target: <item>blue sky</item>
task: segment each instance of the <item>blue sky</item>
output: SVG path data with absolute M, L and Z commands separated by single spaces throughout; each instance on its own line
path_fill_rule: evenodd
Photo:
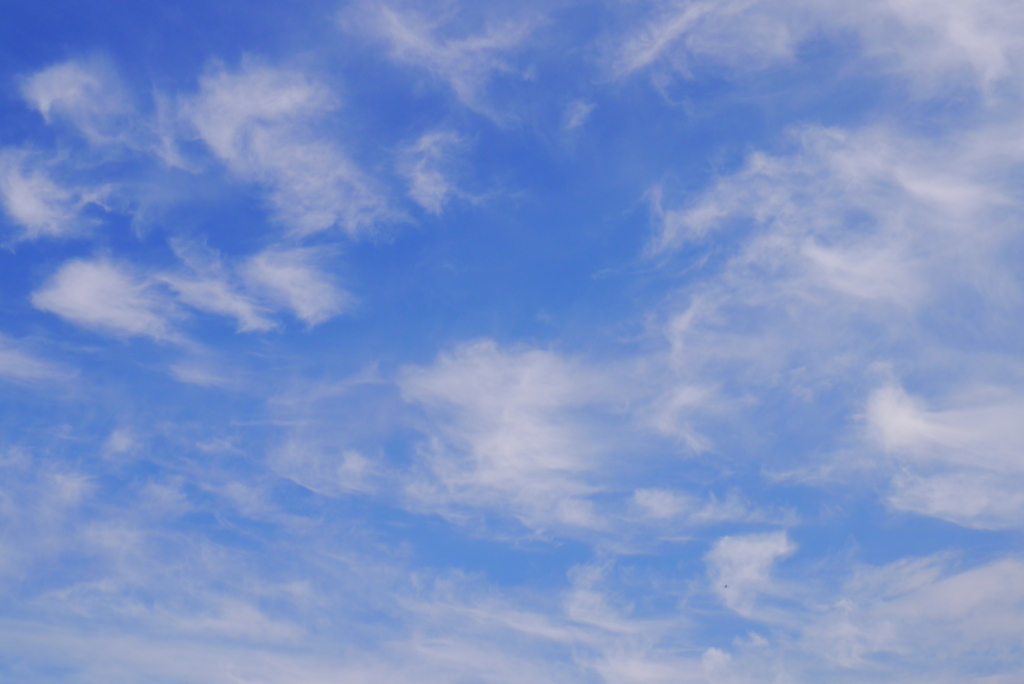
M 1018 682 L 1024 674 L 1024 337 L 1024 192 L 1024 8 L 1010 0 L 867 0 L 634 0 L 470 3 L 7 2 L 0 36 L 0 681 L 90 683 L 631 683 Z

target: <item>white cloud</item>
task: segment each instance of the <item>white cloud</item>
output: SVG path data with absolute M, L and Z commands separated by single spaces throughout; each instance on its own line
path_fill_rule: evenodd
M 668 529 L 678 532 L 678 525 L 708 525 L 726 522 L 773 522 L 783 524 L 793 524 L 797 521 L 794 513 L 775 513 L 764 510 L 746 500 L 736 491 L 731 491 L 721 499 L 713 493 L 704 498 L 689 493 L 659 488 L 644 488 L 633 491 L 632 503 L 648 521 L 668 523 Z
M 20 348 L 4 336 L 0 334 L 0 377 L 8 380 L 25 381 L 43 380 L 66 379 L 69 375 L 50 362 L 42 360 Z
M 173 364 L 168 370 L 173 377 L 180 382 L 196 385 L 202 387 L 211 387 L 226 388 L 238 385 L 237 380 L 224 373 L 222 369 L 208 362 L 190 360 Z
M 57 64 L 25 78 L 22 83 L 22 94 L 28 103 L 43 115 L 47 122 L 61 119 L 73 124 L 92 144 L 127 143 L 137 134 L 134 107 L 111 66 L 100 58 L 71 60 Z
M 387 6 L 382 6 L 373 10 L 369 25 L 390 44 L 392 60 L 423 68 L 448 84 L 464 106 L 500 122 L 509 121 L 509 116 L 488 102 L 487 85 L 496 72 L 508 72 L 513 69 L 501 55 L 518 47 L 530 32 L 530 25 L 525 22 L 496 23 L 489 25 L 479 34 L 454 37 L 445 36 L 445 20 L 430 19 L 412 12 L 402 12 Z
M 613 69 L 617 75 L 625 75 L 648 66 L 668 53 L 680 60 L 688 52 L 700 55 L 710 52 L 714 57 L 741 62 L 751 59 L 777 59 L 788 55 L 792 48 L 790 33 L 785 22 L 785 14 L 765 20 L 756 14 L 758 3 L 741 0 L 729 2 L 656 3 L 655 17 L 645 26 L 624 41 L 615 58 Z M 684 62 L 677 65 L 684 70 L 688 67 Z M 785 3 L 776 3 L 783 5 L 772 9 L 785 9 Z
M 26 236 L 30 238 L 45 235 L 61 235 L 73 230 L 79 207 L 72 193 L 54 183 L 41 168 L 26 169 L 24 164 L 26 155 L 5 149 L 0 159 L 0 191 L 4 208 L 10 217 L 25 228 Z
M 73 260 L 63 265 L 31 298 L 36 308 L 57 314 L 77 324 L 120 336 L 146 336 L 160 340 L 182 342 L 185 338 L 175 329 L 174 320 L 183 317 L 179 302 L 201 311 L 234 318 L 238 323 L 238 332 L 269 331 L 277 326 L 267 313 L 281 308 L 288 309 L 310 326 L 318 324 L 346 310 L 351 304 L 351 296 L 337 287 L 333 279 L 321 269 L 322 251 L 311 248 L 273 249 L 262 252 L 242 263 L 238 277 L 223 265 L 215 252 L 178 243 L 176 247 L 188 270 L 178 273 L 144 274 L 109 259 Z M 192 380 L 198 380 L 194 365 L 179 365 L 179 371 Z
M 1000 559 L 960 572 L 951 572 L 949 557 L 936 556 L 923 558 L 905 558 L 883 566 L 860 566 L 846 573 L 838 588 L 820 590 L 821 573 L 787 595 L 774 612 L 757 609 L 750 615 L 762 625 L 746 639 L 735 639 L 731 647 L 712 654 L 715 680 L 720 682 L 815 681 L 840 679 L 852 682 L 968 682 L 998 671 L 993 681 L 1014 682 L 1021 672 L 1018 647 L 1022 633 L 1020 618 L 1024 600 L 1019 584 L 1024 567 L 1018 559 Z M 772 587 L 771 567 L 775 559 L 791 551 L 784 539 L 779 544 L 767 543 L 748 550 L 751 563 L 738 574 L 752 577 L 754 587 Z M 748 607 L 755 602 L 757 590 L 748 591 Z
M 469 675 L 482 684 L 528 684 L 532 682 L 572 681 L 573 669 L 550 662 L 535 654 L 520 654 L 511 649 L 472 635 L 465 626 L 457 639 L 449 635 L 415 639 L 410 638 L 368 654 L 354 648 L 312 649 L 277 643 L 273 649 L 238 640 L 222 643 L 196 637 L 172 639 L 106 630 L 87 631 L 30 624 L 11 620 L 0 626 L 3 655 L 26 671 L 40 671 L 57 663 L 65 670 L 64 681 L 76 684 L 92 684 L 128 676 L 138 680 L 171 680 L 185 684 L 235 684 L 239 679 L 267 684 L 325 684 L 339 680 L 356 684 L 397 684 L 413 680 L 431 684 L 443 684 Z M 51 644 L 64 643 L 64 648 L 57 652 Z
M 652 192 L 652 208 L 658 220 L 657 234 L 649 248 L 654 255 L 705 239 L 711 232 L 723 230 L 743 218 L 774 229 L 758 246 L 762 249 L 781 247 L 798 250 L 806 272 L 829 287 L 860 297 L 898 299 L 915 294 L 914 261 L 905 251 L 924 247 L 911 241 L 918 239 L 940 240 L 948 234 L 962 248 L 970 223 L 989 212 L 1006 208 L 1008 200 L 998 174 L 1012 162 L 1013 144 L 1001 151 L 991 147 L 996 131 L 941 142 L 911 139 L 894 130 L 870 129 L 859 131 L 806 127 L 789 132 L 795 149 L 789 155 L 752 154 L 739 172 L 723 178 L 694 201 L 676 209 L 663 209 L 660 188 Z M 953 256 L 938 250 L 946 246 L 939 242 L 934 257 Z M 985 241 L 992 232 L 977 234 Z
M 172 246 L 185 268 L 180 272 L 167 272 L 157 275 L 154 279 L 169 286 L 181 302 L 202 311 L 234 318 L 238 323 L 238 332 L 269 331 L 278 326 L 269 314 L 286 308 L 312 327 L 347 310 L 353 303 L 353 296 L 338 287 L 333 277 L 324 271 L 325 251 L 319 248 L 299 248 L 271 247 L 233 266 L 224 263 L 219 253 L 201 244 L 172 241 Z
M 828 467 L 877 467 L 878 461 L 868 452 L 887 451 L 893 483 L 892 504 L 967 524 L 992 527 L 998 510 L 1006 515 L 1001 526 L 1020 519 L 1017 505 L 979 506 L 981 483 L 991 481 L 984 469 L 1016 477 L 1021 441 L 1013 421 L 1021 406 L 1015 386 L 1021 360 L 994 341 L 1019 333 L 1019 310 L 1024 291 L 1012 257 L 1020 242 L 1017 228 L 1024 206 L 1009 181 L 1024 162 L 1017 136 L 1002 125 L 939 139 L 922 139 L 883 129 L 844 131 L 810 127 L 794 131 L 787 154 L 754 153 L 743 166 L 679 208 L 668 208 L 659 189 L 650 194 L 658 227 L 648 254 L 670 265 L 677 248 L 707 254 L 700 277 L 670 306 L 665 331 L 678 387 L 652 406 L 651 423 L 666 433 L 694 434 L 694 426 L 705 434 L 704 443 L 721 449 L 721 432 L 712 431 L 708 413 L 699 420 L 698 410 L 711 404 L 720 415 L 766 418 L 773 402 L 783 402 L 805 427 L 784 437 L 798 441 L 828 420 L 833 441 L 816 449 L 849 451 L 837 435 L 853 433 L 867 395 L 869 439 L 858 444 L 858 457 L 843 456 Z M 892 385 L 877 391 L 884 367 L 921 377 L 944 377 L 944 390 L 934 389 L 917 402 Z M 961 512 L 949 487 L 954 471 L 965 475 Z M 793 456 L 805 469 L 821 458 L 803 454 Z M 971 341 L 961 334 L 966 324 L 976 332 Z M 933 412 L 922 401 L 947 407 Z M 1003 359 L 997 371 L 989 354 Z
M 353 296 L 338 287 L 333 278 L 322 270 L 323 252 L 315 248 L 294 248 L 290 249 L 268 249 L 251 258 L 242 268 L 242 274 L 251 289 L 262 294 L 275 303 L 289 309 L 299 318 L 311 326 L 321 323 L 347 310 L 353 303 Z
M 637 489 L 634 493 L 634 500 L 636 504 L 647 516 L 658 519 L 673 518 L 691 510 L 697 506 L 692 496 L 668 490 L 651 488 Z
M 665 447 L 677 452 L 662 436 L 683 441 L 683 453 L 701 452 L 693 446 L 694 436 L 650 420 L 650 414 L 661 411 L 657 404 L 672 379 L 663 377 L 661 365 L 594 366 L 548 351 L 532 348 L 504 348 L 489 339 L 462 345 L 440 356 L 430 367 L 407 367 L 397 380 L 404 399 L 423 411 L 427 422 L 420 427 L 427 437 L 417 448 L 420 463 L 405 487 L 414 507 L 440 511 L 456 520 L 491 514 L 514 517 L 531 529 L 598 538 L 615 547 L 642 545 L 654 538 L 676 538 L 693 528 L 730 522 L 795 523 L 798 517 L 791 511 L 769 509 L 748 502 L 734 489 L 721 498 L 713 493 L 692 494 L 661 487 L 628 488 L 627 481 L 642 481 L 647 468 L 653 467 Z
M 772 592 L 773 586 L 771 571 L 778 561 L 794 553 L 797 548 L 784 531 L 768 533 L 723 537 L 717 541 L 705 557 L 708 567 L 708 574 L 714 591 L 728 607 L 743 615 L 751 615 L 759 595 Z
M 526 525 L 541 527 L 552 524 L 586 527 L 600 525 L 586 496 L 596 490 L 587 473 L 596 473 L 602 448 L 583 422 L 573 418 L 573 413 L 604 400 L 600 381 L 576 363 L 550 352 L 536 349 L 504 350 L 488 339 L 463 346 L 440 356 L 432 367 L 406 369 L 399 382 L 403 397 L 427 410 L 433 424 L 419 452 L 428 473 L 411 485 L 411 495 L 434 507 L 469 506 L 496 510 L 520 518 Z
M 82 208 L 89 203 L 101 204 L 105 193 L 102 189 L 89 189 L 68 187 L 54 180 L 48 164 L 43 163 L 40 157 L 23 150 L 8 149 L 0 150 L 0 203 L 9 217 L 24 229 L 17 239 L 31 240 L 46 237 L 62 237 L 79 233 L 83 227 L 79 215 Z
M 327 113 L 337 108 L 336 99 L 329 90 L 300 71 L 261 65 L 246 59 L 238 71 L 213 67 L 200 81 L 200 93 L 183 104 L 182 114 L 212 151 L 237 175 L 245 180 L 264 183 L 269 186 L 271 202 L 279 219 L 296 234 L 306 234 L 337 226 L 354 235 L 365 231 L 390 214 L 367 177 L 317 125 Z
M 199 92 L 191 97 L 153 93 L 154 112 L 138 111 L 112 68 L 101 59 L 81 59 L 64 62 L 23 79 L 22 90 L 26 99 L 49 123 L 68 122 L 93 146 L 92 155 L 81 155 L 62 164 L 97 171 L 109 157 L 110 145 L 135 155 L 136 161 L 155 161 L 187 171 L 198 171 L 202 166 L 183 152 L 182 141 L 197 137 L 241 180 L 265 185 L 274 217 L 296 235 L 338 227 L 352 235 L 364 233 L 383 220 L 395 218 L 371 180 L 338 144 L 327 117 L 338 109 L 338 100 L 328 88 L 298 69 L 272 68 L 247 57 L 236 71 L 214 65 L 200 79 Z M 62 233 L 83 203 L 96 200 L 97 192 L 61 188 L 38 167 L 15 175 L 11 169 L 21 168 L 8 163 L 2 166 L 8 212 L 34 233 Z M 119 191 L 138 192 L 122 183 Z
M 127 268 L 112 261 L 102 259 L 90 261 L 78 259 L 67 262 L 38 290 L 32 294 L 31 301 L 36 308 L 54 313 L 76 324 L 119 336 L 147 336 L 158 340 L 171 341 L 180 339 L 169 320 L 176 314 L 172 303 L 146 280 L 135 275 Z
M 167 275 L 161 277 L 176 293 L 180 301 L 199 310 L 234 318 L 238 321 L 238 330 L 242 332 L 271 330 L 275 327 L 275 323 L 266 317 L 258 306 L 246 296 L 238 292 L 225 279 L 211 278 L 192 278 Z
M 966 396 L 947 398 L 945 408 L 934 410 L 896 384 L 877 389 L 869 398 L 865 413 L 869 438 L 888 456 L 899 464 L 900 472 L 894 477 L 889 502 L 897 508 L 946 519 L 963 525 L 985 528 L 1017 527 L 1024 519 L 1024 457 L 1024 433 L 1020 418 L 1024 413 L 1024 401 L 1016 393 L 990 388 L 976 390 Z
M 1024 597 L 1019 584 L 1024 574 L 1024 565 L 1013 559 L 1002 559 L 956 574 L 950 574 L 943 558 L 904 559 L 886 566 L 861 568 L 849 578 L 831 609 L 807 627 L 802 645 L 808 653 L 816 653 L 840 667 L 869 674 L 873 655 L 889 654 L 918 672 L 951 673 L 950 681 L 964 681 L 962 667 L 970 665 L 971 659 L 960 657 L 973 653 L 985 658 L 1015 647 L 1024 632 L 1019 617 L 1024 608 Z M 886 681 L 900 681 L 899 666 Z M 1012 664 L 1006 671 L 1010 682 L 1015 668 Z
M 796 59 L 797 48 L 804 42 L 824 36 L 837 37 L 853 33 L 860 38 L 859 69 L 897 73 L 932 95 L 953 83 L 965 83 L 989 94 L 997 83 L 1006 84 L 1017 72 L 1024 49 L 1024 17 L 1013 0 L 984 0 L 968 3 L 945 0 L 871 0 L 853 5 L 813 0 L 727 0 L 723 2 L 684 2 L 670 1 L 648 3 L 650 10 L 643 26 L 633 30 L 615 47 L 611 71 L 620 77 L 662 62 L 687 75 L 697 64 L 711 62 L 743 70 L 756 69 Z
M 967 77 L 984 90 L 1019 73 L 1020 60 L 1024 53 L 1024 42 L 1021 31 L 1024 26 L 1024 16 L 1018 4 L 1010 0 L 986 0 L 981 2 L 961 3 L 948 0 L 888 0 L 875 3 L 873 11 L 865 13 L 844 13 L 841 20 L 856 27 L 865 39 L 867 56 L 892 59 L 900 69 L 920 80 L 931 90 L 948 86 L 949 78 Z
M 404 565 L 409 552 L 390 547 L 372 534 L 373 555 L 359 554 L 359 526 L 346 524 L 344 534 L 318 519 L 283 516 L 259 472 L 247 476 L 189 469 L 189 481 L 214 498 L 193 495 L 180 479 L 158 479 L 140 485 L 136 501 L 105 504 L 94 483 L 75 472 L 48 472 L 45 464 L 17 454 L 0 462 L 7 469 L 0 506 L 6 514 L 0 543 L 16 542 L 20 557 L 3 557 L 13 571 L 48 577 L 56 557 L 87 558 L 84 571 L 29 592 L 0 622 L 0 654 L 22 672 L 34 674 L 59 665 L 64 680 L 86 684 L 121 677 L 218 684 L 245 678 L 271 683 L 296 681 L 445 682 L 467 677 L 494 684 L 601 681 L 628 684 L 713 681 L 740 684 L 771 681 L 928 682 L 971 681 L 982 669 L 1004 673 L 1008 683 L 1019 670 L 1024 567 L 1018 559 L 1000 559 L 961 571 L 952 570 L 949 557 L 909 558 L 879 567 L 860 566 L 833 579 L 815 563 L 812 579 L 796 584 L 794 568 L 777 563 L 796 549 L 784 532 L 722 537 L 706 553 L 708 579 L 730 586 L 711 588 L 727 605 L 756 620 L 751 632 L 726 642 L 716 630 L 712 650 L 695 619 L 693 582 L 673 563 L 659 573 L 621 557 L 573 566 L 566 586 L 528 592 L 491 585 L 477 575 Z M 226 522 L 236 515 L 286 524 L 282 535 L 263 539 L 276 558 L 268 567 L 244 549 L 185 535 L 161 522 L 189 512 L 213 512 Z M 770 612 L 761 606 L 772 597 L 783 597 Z M 89 630 L 79 630 L 73 618 L 88 621 Z
M 711 450 L 713 445 L 710 439 L 700 433 L 694 428 L 692 419 L 702 410 L 714 409 L 716 400 L 714 393 L 709 387 L 702 387 L 696 383 L 682 382 L 673 383 L 669 381 L 667 389 L 664 382 L 665 378 L 650 381 L 649 389 L 655 396 L 648 406 L 639 411 L 645 423 L 659 433 L 670 436 L 681 442 L 692 452 L 699 453 Z
M 160 276 L 160 280 L 168 284 L 177 294 L 180 301 L 199 310 L 235 318 L 240 332 L 271 330 L 276 324 L 267 317 L 265 309 L 240 290 L 216 253 L 201 246 L 175 242 L 172 247 L 191 272 L 185 275 L 167 274 Z
M 131 429 L 125 428 L 118 428 L 113 430 L 104 443 L 103 448 L 104 455 L 108 457 L 114 457 L 138 451 L 140 444 L 138 437 Z
M 563 122 L 562 127 L 564 131 L 571 131 L 584 125 L 589 118 L 595 106 L 593 103 L 577 100 L 566 107 L 563 117 Z
M 294 435 L 274 451 L 271 457 L 271 467 L 279 474 L 312 491 L 329 496 L 359 492 L 370 493 L 377 491 L 380 477 L 379 465 L 354 449 L 340 449 L 336 445 Z
M 907 594 L 897 595 L 890 605 L 877 607 L 877 613 L 891 616 L 907 625 L 901 636 L 905 642 L 933 642 L 928 646 L 961 651 L 1000 642 L 1018 642 L 1024 632 L 1019 617 L 1024 609 L 1024 590 L 1021 586 L 1021 580 L 1024 576 L 1024 564 L 1015 559 L 1003 559 L 957 574 L 944 577 L 933 583 L 913 587 Z M 932 625 L 938 628 L 933 633 L 915 631 L 911 625 Z
M 360 552 L 360 532 L 354 527 L 340 535 L 326 531 L 320 516 L 283 516 L 261 473 L 225 473 L 189 466 L 185 478 L 155 478 L 136 487 L 135 496 L 110 501 L 74 472 L 49 473 L 45 461 L 17 457 L 0 460 L 4 473 L 0 546 L 13 541 L 20 557 L 0 557 L 5 600 L 15 607 L 0 620 L 0 659 L 37 681 L 57 666 L 64 681 L 87 683 L 122 678 L 221 684 L 242 678 L 270 683 L 304 681 L 403 682 L 413 680 L 441 683 L 469 675 L 482 682 L 563 681 L 576 670 L 568 657 L 559 662 L 546 657 L 552 648 L 565 648 L 558 634 L 572 634 L 560 621 L 516 608 L 482 584 L 459 573 L 441 574 L 405 567 L 405 553 L 373 541 L 371 556 Z M 264 548 L 257 553 L 194 535 L 183 535 L 173 520 L 188 512 L 212 513 L 225 522 L 239 516 L 287 525 L 275 541 L 267 537 L 276 561 L 268 567 Z M 64 575 L 53 558 L 81 559 L 82 572 Z M 57 581 L 25 583 L 18 581 L 29 574 Z M 88 629 L 77 629 L 78 620 L 88 621 Z
M 451 180 L 449 156 L 453 147 L 457 147 L 462 142 L 455 133 L 441 131 L 424 134 L 413 144 L 404 149 L 400 157 L 398 166 L 399 172 L 409 179 L 409 196 L 428 212 L 440 214 L 445 203 L 453 195 L 460 193 Z
M 963 526 L 984 529 L 1017 529 L 1024 523 L 1024 477 L 980 469 L 947 469 L 943 473 L 902 473 L 894 476 L 888 501 L 895 508 L 950 521 Z
M 937 462 L 954 465 L 972 466 L 1010 473 L 1024 473 L 1024 423 L 1019 419 L 1024 413 L 1024 399 L 1013 393 L 993 389 L 976 391 L 973 396 L 960 397 L 956 405 L 940 410 L 932 410 L 922 401 L 911 396 L 900 386 L 886 386 L 875 391 L 868 400 L 866 416 L 869 431 L 882 449 L 903 459 L 926 464 Z

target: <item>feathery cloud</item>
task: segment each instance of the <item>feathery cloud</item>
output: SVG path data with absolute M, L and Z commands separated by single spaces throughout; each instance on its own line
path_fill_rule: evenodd
M 389 214 L 384 200 L 373 188 L 371 182 L 334 141 L 317 134 L 317 121 L 337 107 L 336 97 L 324 86 L 299 71 L 262 65 L 249 58 L 235 72 L 222 67 L 213 67 L 200 79 L 200 93 L 183 103 L 182 114 L 215 155 L 243 180 L 265 183 L 269 188 L 271 202 L 280 221 L 296 234 L 303 235 L 337 226 L 352 235 L 363 233 Z
M 171 322 L 176 313 L 172 302 L 149 283 L 121 264 L 106 259 L 88 260 L 66 261 L 43 286 L 32 294 L 32 303 L 36 308 L 56 314 L 78 325 L 123 337 L 143 336 L 162 341 L 175 341 L 180 339 Z

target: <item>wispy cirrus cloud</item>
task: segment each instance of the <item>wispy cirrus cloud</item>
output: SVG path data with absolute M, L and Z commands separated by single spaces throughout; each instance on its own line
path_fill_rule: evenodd
M 859 38 L 854 67 L 909 79 L 920 95 L 935 95 L 953 83 L 974 88 L 987 95 L 995 92 L 998 83 L 1009 84 L 1024 49 L 1019 33 L 1024 19 L 1016 3 L 1006 0 L 988 0 L 967 5 L 943 0 L 876 0 L 858 5 L 856 9 L 831 3 L 782 0 L 739 0 L 723 2 L 679 2 L 672 0 L 647 3 L 645 17 L 616 44 L 610 64 L 612 73 L 621 77 L 660 63 L 685 74 L 692 74 L 695 67 L 711 63 L 746 71 L 797 61 L 800 45 L 816 39 L 853 34 Z
M 18 381 L 31 381 L 67 379 L 71 375 L 55 364 L 40 358 L 25 349 L 20 345 L 0 334 L 0 378 Z
M 587 497 L 597 489 L 587 476 L 603 451 L 595 434 L 588 434 L 586 422 L 572 419 L 572 413 L 602 401 L 601 379 L 575 363 L 550 352 L 535 349 L 505 350 L 485 339 L 443 354 L 432 367 L 408 368 L 398 383 L 405 398 L 424 407 L 433 417 L 434 429 L 420 448 L 425 478 L 411 484 L 410 495 L 442 510 L 450 506 L 498 507 L 533 526 L 564 524 L 586 527 L 601 525 Z
M 391 57 L 394 61 L 423 69 L 448 85 L 463 105 L 500 123 L 511 121 L 510 116 L 493 105 L 488 99 L 488 85 L 495 74 L 514 71 L 505 55 L 521 45 L 532 30 L 531 22 L 525 21 L 506 21 L 488 23 L 477 33 L 462 31 L 452 15 L 432 16 L 427 13 L 387 5 L 365 10 L 357 19 L 345 14 L 343 25 L 351 22 L 356 26 L 367 26 L 388 43 Z
M 710 253 L 715 240 L 728 235 L 734 250 L 705 266 L 710 277 L 687 292 L 687 304 L 669 314 L 666 333 L 681 382 L 706 388 L 712 398 L 740 406 L 755 386 L 759 402 L 782 397 L 797 404 L 816 396 L 832 396 L 846 411 L 845 434 L 861 434 L 862 465 L 872 469 L 878 461 L 866 454 L 881 449 L 911 471 L 893 475 L 892 505 L 973 526 L 1014 525 L 1020 513 L 997 486 L 986 495 L 979 487 L 995 483 L 993 472 L 1016 478 L 1011 446 L 996 448 L 981 435 L 991 433 L 999 444 L 1017 444 L 1009 418 L 1017 402 L 1012 380 L 998 380 L 985 355 L 1005 355 L 1003 369 L 1015 378 L 1021 361 L 1002 345 L 951 339 L 942 312 L 969 300 L 976 302 L 967 315 L 995 341 L 1016 325 L 1009 314 L 1019 303 L 1022 288 L 1011 261 L 999 256 L 1019 242 L 1016 224 L 1024 204 L 1005 178 L 1024 163 L 1017 144 L 1003 136 L 1001 128 L 957 135 L 941 141 L 921 140 L 880 129 L 849 131 L 810 128 L 797 131 L 786 154 L 754 153 L 736 173 L 726 175 L 679 208 L 666 208 L 657 192 L 652 194 L 656 229 L 648 254 L 668 265 L 678 249 Z M 886 380 L 886 372 L 908 377 L 937 372 L 950 379 L 944 390 L 932 389 L 931 401 L 950 405 L 949 413 L 934 414 Z M 961 490 L 962 499 L 943 494 L 954 469 L 978 491 Z M 862 414 L 870 427 L 869 439 L 856 426 Z M 690 408 L 683 406 L 674 420 L 685 421 Z M 986 498 L 1003 503 L 990 509 L 979 503 Z
M 444 205 L 450 198 L 462 194 L 453 182 L 450 158 L 463 142 L 457 134 L 447 131 L 436 131 L 425 134 L 402 151 L 398 164 L 398 171 L 408 179 L 409 185 L 408 195 L 425 210 L 434 214 L 440 214 Z
M 1024 439 L 1018 418 L 1024 408 L 1021 396 L 1003 386 L 980 387 L 939 398 L 945 406 L 937 409 L 927 405 L 920 397 L 911 396 L 899 384 L 877 388 L 867 399 L 865 418 L 869 439 L 889 458 L 894 459 L 902 471 L 893 478 L 889 502 L 897 508 L 945 519 L 965 526 L 997 529 L 1018 526 L 1024 514 L 1024 498 L 1018 491 L 1024 479 L 1019 456 L 1024 446 Z
M 273 329 L 276 325 L 268 316 L 269 310 L 244 291 L 239 279 L 224 265 L 218 254 L 202 245 L 179 242 L 171 244 L 186 268 L 184 273 L 165 273 L 157 276 L 175 292 L 182 303 L 203 311 L 235 318 L 240 332 L 265 331 Z
M 73 260 L 66 263 L 40 288 L 32 294 L 31 302 L 38 309 L 54 313 L 78 325 L 121 337 L 143 336 L 162 341 L 183 342 L 187 339 L 180 325 L 186 316 L 182 304 L 199 311 L 236 319 L 239 332 L 266 332 L 278 326 L 269 315 L 283 309 L 291 310 L 295 316 L 309 325 L 316 325 L 344 311 L 352 300 L 319 266 L 320 251 L 308 248 L 263 251 L 229 271 L 213 253 L 181 245 L 179 251 L 188 267 L 180 271 L 147 271 L 107 258 Z
M 160 341 L 181 340 L 172 323 L 176 311 L 172 301 L 129 267 L 111 260 L 98 259 L 94 260 L 73 260 L 66 263 L 39 289 L 32 294 L 32 304 L 38 309 L 56 314 L 76 324 L 120 337 L 144 336 Z
M 137 144 L 142 121 L 127 89 L 119 78 L 114 67 L 106 60 L 96 56 L 85 59 L 73 59 L 58 63 L 22 79 L 21 90 L 26 102 L 40 113 L 48 123 L 60 122 L 69 124 L 80 132 L 90 143 L 103 145 L 112 144 Z
M 139 162 L 195 174 L 203 171 L 203 160 L 182 150 L 196 137 L 240 180 L 265 186 L 274 218 L 296 236 L 338 227 L 352 236 L 364 234 L 376 225 L 396 218 L 375 180 L 352 161 L 324 120 L 339 108 L 339 99 L 328 87 L 301 69 L 271 66 L 249 57 L 235 70 L 213 63 L 200 78 L 197 94 L 155 92 L 144 98 L 133 98 L 111 64 L 100 58 L 70 59 L 22 78 L 22 91 L 27 103 L 42 115 L 46 123 L 78 132 L 95 153 L 56 160 L 54 164 L 77 171 L 102 169 L 112 156 L 127 155 Z M 66 231 L 82 202 L 95 201 L 96 191 L 84 200 L 75 199 L 85 191 L 53 184 L 39 164 L 26 171 L 27 156 L 8 149 L 4 169 L 7 212 L 26 227 L 28 237 Z M 146 191 L 113 176 L 108 183 L 133 197 Z
M 13 237 L 14 241 L 81 236 L 86 234 L 87 222 L 81 218 L 82 209 L 90 204 L 102 205 L 110 189 L 101 185 L 93 187 L 62 183 L 54 178 L 55 167 L 61 166 L 57 160 L 48 160 L 40 153 L 22 149 L 7 148 L 0 150 L 0 204 L 10 219 L 22 229 Z
M 181 108 L 182 115 L 216 156 L 243 180 L 265 183 L 269 187 L 270 201 L 279 220 L 295 234 L 304 235 L 337 226 L 352 235 L 360 234 L 389 216 L 387 205 L 370 180 L 348 157 L 336 142 L 315 134 L 317 120 L 337 107 L 337 97 L 324 86 L 300 71 L 267 66 L 249 58 L 236 71 L 215 65 L 200 79 L 199 93 L 184 101 Z
M 353 296 L 338 286 L 333 276 L 326 272 L 322 266 L 325 255 L 323 251 L 315 248 L 273 248 L 263 251 L 250 258 L 241 269 L 242 275 L 249 287 L 279 307 L 290 309 L 301 320 L 311 326 L 319 324 L 347 310 L 354 302 Z
M 715 592 L 729 608 L 743 615 L 749 616 L 753 613 L 755 597 L 772 592 L 771 570 L 775 563 L 795 552 L 797 548 L 783 531 L 771 533 L 724 537 L 716 541 L 706 557 L 709 577 Z

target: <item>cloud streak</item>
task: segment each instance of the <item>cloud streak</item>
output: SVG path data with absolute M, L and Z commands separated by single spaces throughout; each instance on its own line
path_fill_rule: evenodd
M 856 10 L 830 3 L 795 0 L 732 0 L 724 2 L 650 2 L 647 17 L 617 45 L 610 63 L 612 73 L 620 78 L 661 63 L 689 77 L 710 65 L 722 65 L 742 73 L 797 61 L 800 46 L 822 37 L 835 38 L 845 33 L 857 35 L 859 43 L 854 65 L 861 71 L 881 70 L 909 80 L 919 95 L 934 95 L 954 82 L 990 95 L 1011 81 L 1024 48 L 1019 31 L 1024 18 L 1015 3 L 1004 0 L 990 0 L 969 5 L 941 0 L 875 0 L 859 5 Z
M 488 24 L 480 33 L 464 35 L 452 34 L 452 27 L 443 21 L 432 21 L 421 14 L 384 6 L 370 12 L 366 21 L 389 45 L 391 58 L 397 62 L 421 68 L 448 85 L 462 105 L 501 123 L 509 123 L 511 117 L 493 105 L 488 98 L 488 85 L 494 74 L 515 71 L 504 56 L 522 44 L 531 31 L 529 22 L 509 22 Z

